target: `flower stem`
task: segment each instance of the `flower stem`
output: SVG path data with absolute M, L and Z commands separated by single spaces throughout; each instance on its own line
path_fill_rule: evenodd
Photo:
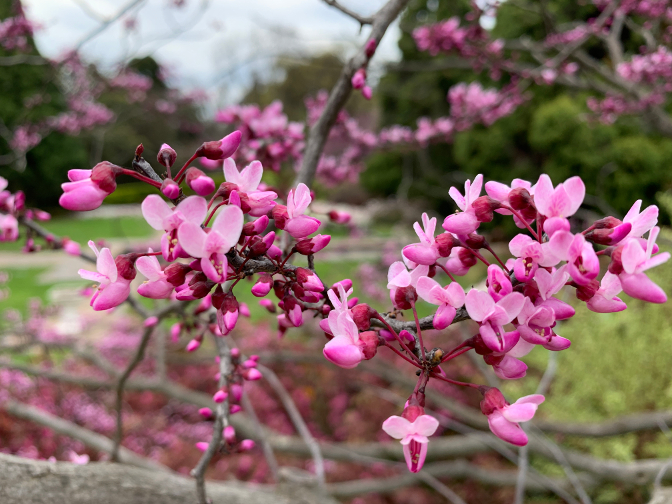
M 195 153 L 193 154 L 191 158 L 187 161 L 176 175 L 174 179 L 176 183 L 181 184 L 182 180 L 181 179 L 185 171 L 194 160 L 198 157 L 200 157 Z

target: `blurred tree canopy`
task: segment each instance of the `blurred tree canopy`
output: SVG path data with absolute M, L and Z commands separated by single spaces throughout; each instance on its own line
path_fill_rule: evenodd
M 665 163 L 672 151 L 672 140 L 649 132 L 641 118 L 627 117 L 612 125 L 589 122 L 586 101 L 589 95 L 559 86 L 533 86 L 528 90 L 529 100 L 512 115 L 499 120 L 488 129 L 482 126 L 456 134 L 453 145 L 433 145 L 417 153 L 383 153 L 372 156 L 361 180 L 371 193 L 386 196 L 398 191 L 406 170 L 412 178 L 408 196 L 431 200 L 437 210 L 446 213 L 455 209 L 447 197 L 447 188 L 481 172 L 488 179 L 509 181 L 517 177 L 535 181 L 541 173 L 548 173 L 556 183 L 574 175 L 580 175 L 586 183 L 588 195 L 586 202 L 600 212 L 608 212 L 612 206 L 622 216 L 638 196 L 643 197 L 645 205 L 655 203 L 655 193 L 672 185 L 672 174 Z M 399 64 L 390 65 L 375 93 L 381 109 L 382 126 L 401 124 L 415 127 L 416 119 L 423 116 L 435 118 L 448 115 L 450 107 L 446 99 L 448 90 L 457 83 L 477 81 L 488 87 L 501 87 L 505 81 L 492 81 L 486 69 L 480 73 L 462 69 L 432 70 L 432 61 L 440 60 L 442 56 L 432 57 L 417 50 L 411 33 L 415 27 L 469 12 L 469 1 L 415 0 L 401 19 L 402 35 L 399 41 L 402 59 Z M 509 39 L 526 35 L 540 37 L 546 36 L 546 26 L 541 15 L 505 1 L 499 9 L 493 37 Z M 590 3 L 582 5 L 570 0 L 553 0 L 545 3 L 559 24 L 596 16 L 596 8 Z M 636 49 L 644 42 L 626 28 L 622 36 L 627 48 Z M 592 56 L 602 59 L 608 58 L 599 45 L 586 47 Z

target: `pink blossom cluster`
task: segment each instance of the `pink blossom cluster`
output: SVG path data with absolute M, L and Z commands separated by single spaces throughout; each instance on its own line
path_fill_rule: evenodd
M 23 125 L 16 128 L 12 139 L 10 142 L 10 147 L 16 151 L 25 152 L 40 143 L 42 136 L 36 131 L 34 126 L 30 125 Z
M 483 89 L 479 83 L 475 82 L 469 84 L 462 83 L 452 87 L 448 94 L 448 100 L 451 106 L 451 116 L 458 131 L 468 129 L 479 123 L 489 126 L 502 117 L 511 114 L 524 100 L 515 83 L 508 85 L 503 90 L 489 89 Z
M 483 395 L 481 406 L 493 433 L 504 440 L 517 445 L 525 445 L 528 437 L 518 424 L 532 418 L 544 396 L 527 396 L 510 405 L 498 389 L 451 380 L 441 368 L 442 364 L 472 350 L 479 354 L 500 379 L 516 379 L 526 376 L 527 366 L 522 358 L 538 345 L 552 351 L 568 349 L 572 341 L 556 333 L 557 322 L 573 317 L 576 309 L 558 297 L 563 288 L 573 287 L 579 300 L 585 302 L 588 309 L 601 314 L 626 310 L 626 304 L 618 295 L 622 292 L 647 302 L 664 303 L 667 299 L 665 292 L 647 276 L 646 271 L 669 260 L 669 252 L 659 253 L 656 245 L 658 209 L 654 205 L 641 210 L 641 200 L 637 201 L 622 221 L 613 217 L 600 219 L 581 232 L 573 232 L 570 220 L 582 204 L 586 188 L 578 176 L 555 186 L 547 175 L 542 175 L 535 184 L 517 178 L 509 185 L 492 181 L 485 184 L 486 195 L 481 195 L 484 178 L 480 174 L 472 181 L 466 181 L 463 193 L 453 186 L 448 192 L 460 211 L 443 219 L 443 232 L 436 235 L 437 219 L 423 214 L 421 223 L 413 225 L 420 241 L 403 247 L 402 260 L 392 264 L 387 274 L 391 303 L 396 311 L 412 310 L 416 328 L 398 331 L 369 306 L 348 301 L 351 283 L 347 280 L 328 293 L 332 308 L 320 325 L 330 339 L 324 348 L 325 358 L 344 368 L 351 368 L 376 355 L 377 346 L 385 346 L 418 369 L 419 379 L 401 417 L 392 416 L 382 425 L 386 433 L 401 440 L 409 470 L 418 472 L 426 455 L 428 438 L 438 427 L 436 420 L 424 414 L 424 389 L 431 379 L 478 389 Z M 478 324 L 478 333 L 451 349 L 425 349 L 416 307 L 419 299 L 438 307 L 430 322 L 433 329 L 442 331 L 456 320 L 470 319 Z M 511 216 L 522 231 L 509 242 L 509 251 L 513 257 L 504 262 L 477 231 L 481 223 L 492 221 L 495 213 Z M 487 267 L 486 286 L 465 291 L 455 278 L 465 274 L 480 261 Z M 611 259 L 606 272 L 601 273 L 600 256 Z M 488 251 L 495 261 L 487 260 L 480 251 Z M 446 280 L 438 278 L 442 271 Z
M 0 176 L 0 242 L 12 242 L 17 240 L 19 236 L 19 219 L 25 216 L 31 219 L 35 218 L 44 221 L 50 219 L 50 214 L 44 211 L 37 209 L 26 208 L 25 203 L 25 195 L 22 190 L 12 194 L 8 189 L 8 181 Z M 35 250 L 34 240 L 31 238 L 27 242 L 23 251 L 30 251 Z
M 672 91 L 672 88 L 669 83 L 672 76 L 672 55 L 665 46 L 659 46 L 654 52 L 633 56 L 631 60 L 627 62 L 620 63 L 617 68 L 618 74 L 626 80 L 639 83 L 644 82 L 648 84 L 658 84 L 662 82 L 665 86 L 665 92 Z
M 257 105 L 234 105 L 217 112 L 214 121 L 226 124 L 235 124 L 236 128 L 242 133 L 243 146 L 235 157 L 239 161 L 248 163 L 258 159 L 275 171 L 279 171 L 282 162 L 289 160 L 297 161 L 301 158 L 304 145 L 304 125 L 296 122 L 290 122 L 287 117 L 282 111 L 282 103 L 277 100 L 262 110 Z M 214 165 L 210 162 L 205 168 L 215 169 Z
M 619 2 L 618 9 L 619 11 L 626 14 L 633 14 L 653 19 L 659 19 L 672 20 L 672 6 L 668 0 L 627 0 Z M 613 3 L 613 0 L 593 0 L 593 2 L 599 9 L 603 10 Z
M 146 97 L 146 93 L 152 88 L 153 83 L 151 78 L 137 72 L 126 69 L 126 70 L 121 73 L 109 81 L 109 85 L 113 88 L 121 88 L 128 91 L 128 98 L 130 103 L 141 101 Z
M 563 32 L 549 34 L 544 41 L 544 45 L 548 47 L 553 47 L 562 46 L 576 42 L 589 33 L 590 27 L 586 25 L 580 25 Z
M 28 43 L 29 38 L 31 38 L 35 27 L 23 14 L 14 17 L 10 17 L 0 21 L 0 44 L 4 50 L 10 51 L 15 50 L 22 51 L 26 51 L 30 50 Z

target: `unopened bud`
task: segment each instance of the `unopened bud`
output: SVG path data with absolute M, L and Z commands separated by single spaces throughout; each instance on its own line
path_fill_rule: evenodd
M 242 235 L 247 236 L 259 235 L 265 230 L 268 225 L 269 221 L 269 217 L 265 215 L 260 217 L 254 221 L 246 223 L 243 227 Z
M 205 142 L 196 152 L 197 156 L 201 157 L 205 157 L 212 160 L 224 159 L 232 156 L 238 148 L 242 139 L 242 135 L 240 131 L 235 131 L 218 141 Z
M 501 208 L 501 203 L 498 201 L 488 196 L 481 196 L 472 203 L 472 207 L 474 208 L 476 217 L 479 222 L 492 222 L 494 215 L 494 210 Z
M 593 298 L 595 294 L 600 288 L 600 284 L 598 280 L 593 279 L 586 285 L 581 285 L 577 287 L 576 292 L 576 297 L 580 300 L 586 302 Z
M 175 150 L 170 147 L 169 145 L 164 143 L 161 147 L 157 156 L 157 161 L 163 166 L 168 168 L 172 167 L 176 160 L 177 155 Z
M 136 271 L 134 265 L 137 258 L 137 254 L 123 254 L 115 257 L 115 264 L 117 268 L 118 275 L 127 280 L 133 280 L 136 276 Z
M 174 286 L 179 286 L 184 284 L 186 280 L 186 275 L 192 270 L 190 266 L 178 262 L 174 262 L 170 264 L 163 270 L 166 276 L 166 280 Z
M 162 181 L 161 191 L 165 196 L 172 200 L 177 199 L 180 193 L 180 188 L 178 184 L 173 180 L 169 178 L 167 178 Z
M 475 233 L 470 233 L 467 237 L 465 244 L 473 250 L 477 250 L 482 248 L 487 245 L 487 243 L 484 237 Z
M 453 248 L 454 247 L 459 245 L 460 243 L 458 239 L 450 233 L 444 232 L 437 236 L 435 240 L 438 246 L 438 252 L 441 257 L 449 257 Z
M 286 222 L 289 218 L 286 206 L 282 205 L 275 205 L 272 210 L 272 216 L 275 222 L 275 227 L 279 229 L 284 229 Z
M 495 411 L 509 405 L 499 389 L 492 387 L 482 387 L 483 398 L 480 404 L 481 411 L 486 416 L 491 414 Z
M 215 183 L 213 179 L 207 176 L 200 170 L 194 167 L 190 167 L 186 172 L 185 180 L 188 186 L 200 196 L 205 196 L 211 194 L 215 189 Z
M 379 339 L 378 334 L 374 331 L 366 331 L 359 334 L 361 345 L 361 349 L 364 355 L 364 360 L 369 360 L 373 358 L 376 354 L 379 343 Z
M 370 323 L 370 319 L 375 317 L 378 312 L 365 303 L 362 303 L 357 305 L 352 308 L 352 316 L 353 320 L 357 326 L 360 331 L 368 331 L 371 325 Z
M 330 235 L 321 235 L 321 234 L 309 239 L 305 239 L 298 242 L 294 247 L 296 251 L 300 254 L 305 255 L 309 255 L 314 254 L 318 252 L 324 248 L 329 244 L 331 237 Z

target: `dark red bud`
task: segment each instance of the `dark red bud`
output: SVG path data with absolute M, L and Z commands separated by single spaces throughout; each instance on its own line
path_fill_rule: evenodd
M 592 226 L 596 229 L 612 229 L 622 224 L 622 221 L 612 216 L 609 216 L 602 219 L 596 221 Z
M 504 355 L 499 355 L 489 354 L 483 356 L 485 363 L 491 366 L 499 365 L 504 358 Z
M 275 295 L 278 299 L 282 299 L 284 297 L 285 293 L 285 282 L 280 280 L 275 280 L 273 286 L 274 293 Z
M 275 222 L 275 227 L 279 229 L 284 229 L 285 224 L 288 218 L 287 207 L 283 205 L 275 205 L 272 210 L 272 216 Z
M 459 245 L 459 241 L 450 233 L 445 232 L 437 236 L 435 240 L 438 246 L 438 251 L 441 257 L 449 257 L 452 250 L 455 246 Z
M 137 254 L 124 254 L 116 257 L 115 260 L 115 264 L 117 268 L 118 275 L 127 280 L 132 280 L 136 277 L 135 262 L 138 256 Z
M 265 241 L 258 236 L 254 236 L 250 238 L 250 244 L 248 248 L 249 250 L 249 257 L 258 257 L 266 253 L 270 247 Z
M 110 194 L 116 189 L 116 176 L 121 174 L 122 168 L 105 161 L 99 163 L 92 169 L 91 178 L 92 182 L 96 183 L 100 189 Z
M 470 250 L 460 246 L 458 253 L 458 257 L 460 261 L 464 267 L 469 268 L 473 267 L 477 262 L 477 258 Z
M 224 293 L 221 284 L 218 284 L 216 288 L 211 297 L 213 306 L 219 311 L 224 301 L 225 294 Z
M 364 355 L 365 360 L 370 360 L 376 355 L 377 349 L 380 344 L 380 339 L 378 335 L 375 331 L 366 331 L 359 334 L 360 340 L 363 343 L 361 348 Z
M 624 271 L 622 262 L 621 258 L 623 249 L 623 246 L 621 246 L 612 251 L 611 256 L 611 263 L 609 264 L 608 271 L 614 275 L 618 275 Z
M 481 196 L 471 204 L 475 211 L 475 215 L 479 222 L 491 222 L 494 217 L 494 210 L 501 208 L 501 203 L 488 196 Z
M 141 157 L 144 151 L 144 147 L 142 143 L 140 144 L 139 144 L 135 151 L 135 156 L 137 157 Z
M 408 286 L 397 288 L 395 295 L 395 305 L 400 309 L 404 310 L 413 308 L 411 304 L 416 302 L 418 298 L 416 290 L 413 286 Z
M 206 282 L 208 279 L 204 272 L 199 272 L 192 276 L 192 277 L 188 284 L 190 287 L 197 283 Z
M 437 268 L 436 265 L 430 265 L 429 267 L 427 276 L 430 278 L 434 278 L 437 272 Z
M 495 388 L 484 387 L 482 388 L 486 389 L 483 394 L 483 399 L 480 404 L 481 410 L 483 414 L 488 415 L 492 414 L 495 410 L 500 409 L 510 404 L 507 402 L 499 389 Z
M 475 233 L 470 233 L 465 242 L 467 246 L 474 250 L 480 249 L 487 245 L 487 243 L 484 237 Z
M 179 286 L 185 283 L 186 279 L 186 275 L 192 270 L 190 266 L 180 263 L 175 262 L 168 265 L 164 270 L 168 282 L 175 286 Z
M 157 156 L 157 161 L 163 166 L 168 168 L 172 167 L 176 160 L 177 155 L 175 150 L 166 144 L 163 145 L 159 152 Z
M 490 355 L 493 351 L 485 345 L 479 333 L 473 336 L 465 341 L 465 345 L 473 347 L 477 354 L 482 355 Z
M 600 288 L 600 284 L 598 280 L 594 279 L 584 286 L 578 286 L 576 290 L 576 295 L 579 300 L 586 302 L 590 300 Z
M 192 288 L 194 298 L 200 299 L 206 296 L 211 290 L 215 282 L 207 281 L 202 282 L 198 282 L 190 286 L 191 290 Z
M 357 327 L 361 331 L 368 331 L 371 325 L 370 323 L 370 319 L 375 317 L 378 312 L 365 303 L 361 303 L 352 308 L 352 317 Z
M 223 296 L 223 300 L 221 304 L 220 308 L 222 312 L 234 312 L 239 310 L 239 304 L 235 296 L 232 292 L 228 292 Z

